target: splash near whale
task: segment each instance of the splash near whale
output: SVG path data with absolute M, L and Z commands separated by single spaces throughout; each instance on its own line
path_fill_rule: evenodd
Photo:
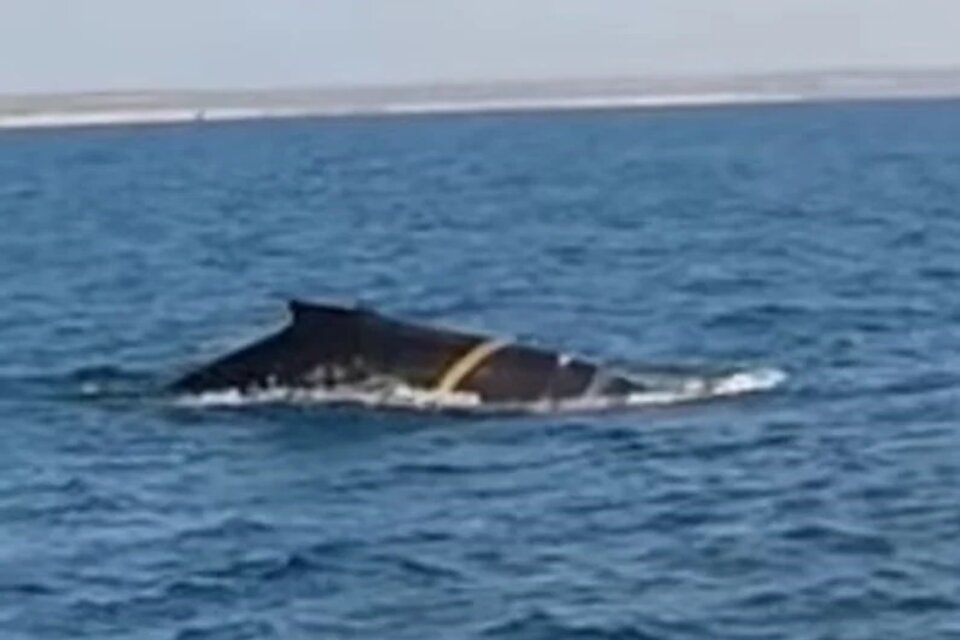
M 636 371 L 613 369 L 592 361 L 502 339 L 404 321 L 361 307 L 309 303 L 296 300 L 289 302 L 291 321 L 279 331 L 184 375 L 169 386 L 170 391 L 210 404 L 252 402 L 301 401 L 333 402 L 421 408 L 536 411 L 574 409 L 587 410 L 688 401 L 768 389 L 780 383 L 784 374 L 775 370 L 744 370 L 710 374 L 651 369 Z

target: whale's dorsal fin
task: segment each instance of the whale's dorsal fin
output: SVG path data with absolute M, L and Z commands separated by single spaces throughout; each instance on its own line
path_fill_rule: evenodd
M 324 317 L 352 315 L 364 311 L 361 307 L 355 303 L 344 304 L 334 303 L 318 303 L 308 302 L 297 299 L 291 299 L 288 303 L 288 308 L 292 316 L 294 322 L 314 317 Z

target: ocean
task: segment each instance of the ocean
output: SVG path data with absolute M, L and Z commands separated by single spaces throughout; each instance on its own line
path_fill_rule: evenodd
M 960 102 L 932 101 L 503 114 L 466 113 L 0 132 L 0 577 L 0 637 L 5 639 L 116 638 L 171 640 L 296 638 L 447 639 L 801 639 L 960 638 L 960 145 Z M 288 299 L 355 301 L 410 320 L 471 328 L 626 365 L 784 372 L 780 385 L 741 395 L 602 412 L 477 415 L 310 403 L 183 402 L 159 391 L 181 372 L 284 324 Z

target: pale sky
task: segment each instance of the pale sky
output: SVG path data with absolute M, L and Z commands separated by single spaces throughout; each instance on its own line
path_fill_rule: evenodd
M 152 0 L 0 0 L 0 93 L 63 90 L 193 88 L 256 88 L 313 85 L 635 76 L 875 67 L 960 66 L 960 0 Z

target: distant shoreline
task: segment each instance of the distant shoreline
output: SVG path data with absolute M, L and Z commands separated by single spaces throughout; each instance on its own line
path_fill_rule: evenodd
M 781 104 L 805 101 L 801 96 L 780 95 L 711 94 L 707 95 L 645 96 L 607 96 L 541 99 L 510 99 L 475 101 L 415 102 L 386 104 L 374 107 L 348 107 L 286 108 L 281 106 L 247 109 L 225 107 L 168 109 L 88 110 L 74 112 L 58 111 L 0 115 L 0 130 L 69 128 L 82 127 L 216 122 L 321 117 L 379 116 L 557 111 L 608 110 L 722 106 L 726 105 Z
M 292 118 L 512 112 L 645 109 L 803 103 L 835 101 L 960 98 L 960 69 L 900 72 L 864 71 L 779 74 L 726 77 L 480 83 L 436 85 L 242 91 L 202 91 L 112 92 L 65 94 L 0 95 L 0 130 L 40 129 L 215 122 Z

